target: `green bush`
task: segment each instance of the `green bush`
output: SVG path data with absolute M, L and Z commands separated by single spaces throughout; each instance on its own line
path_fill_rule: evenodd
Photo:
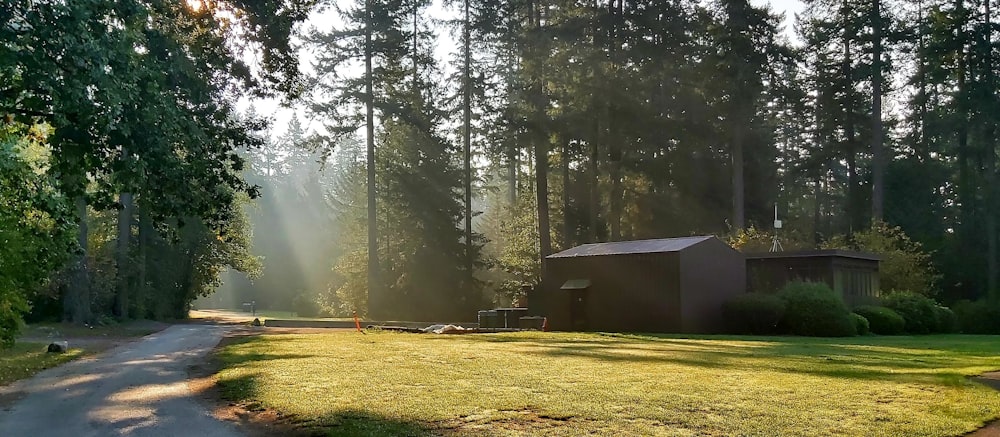
M 738 334 L 763 335 L 778 333 L 778 326 L 785 312 L 786 303 L 776 296 L 758 293 L 749 293 L 734 297 L 723 305 L 722 310 L 731 331 Z
M 870 332 L 870 325 L 868 320 L 863 316 L 859 314 L 855 313 L 850 313 L 855 322 L 856 330 L 858 335 L 868 335 Z
M 885 307 L 870 305 L 866 305 L 855 308 L 854 312 L 866 318 L 870 325 L 870 332 L 881 335 L 898 335 L 904 332 L 905 321 L 903 317 L 891 309 Z
M 903 317 L 905 323 L 904 328 L 905 332 L 912 334 L 926 334 L 938 332 L 937 311 L 936 312 L 937 303 L 931 299 L 915 293 L 909 292 L 893 292 L 882 298 L 882 302 L 884 306 L 893 310 Z
M 788 332 L 796 335 L 829 337 L 852 336 L 857 334 L 857 328 L 855 320 L 840 296 L 823 283 L 793 282 L 786 285 L 779 293 L 779 297 L 786 302 L 786 310 L 781 324 Z
M 936 332 L 941 333 L 953 333 L 958 331 L 958 320 L 954 311 L 947 307 L 939 305 L 935 305 L 936 327 Z
M 960 331 L 966 334 L 1000 334 L 1000 305 L 992 304 L 986 300 L 971 301 L 966 300 L 958 302 L 954 306 L 954 310 Z

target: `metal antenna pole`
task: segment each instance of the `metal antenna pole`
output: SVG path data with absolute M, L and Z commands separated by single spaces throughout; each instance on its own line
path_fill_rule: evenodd
M 775 203 L 774 210 L 774 227 L 773 242 L 771 247 L 770 252 L 778 252 L 783 251 L 780 241 L 778 237 L 778 232 L 782 227 L 782 222 L 778 218 L 778 207 Z

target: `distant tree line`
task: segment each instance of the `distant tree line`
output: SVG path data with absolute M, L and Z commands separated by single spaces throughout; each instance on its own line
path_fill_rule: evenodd
M 908 257 L 923 289 L 910 291 L 937 296 L 941 301 L 994 297 L 997 289 L 996 128 L 998 121 L 993 2 L 982 0 L 810 0 L 794 22 L 795 44 L 783 35 L 779 16 L 746 0 L 684 1 L 457 0 L 451 3 L 454 19 L 448 23 L 458 46 L 447 60 L 436 60 L 427 0 L 367 1 L 339 5 L 344 26 L 308 34 L 303 48 L 316 56 L 306 102 L 328 138 L 346 138 L 363 131 L 368 141 L 347 173 L 359 191 L 337 194 L 356 207 L 354 248 L 334 263 L 346 280 L 333 293 L 374 314 L 470 314 L 469 309 L 490 299 L 511 302 L 525 285 L 538 282 L 546 255 L 581 243 L 708 233 L 721 235 L 768 234 L 777 204 L 786 247 L 846 247 L 922 254 Z

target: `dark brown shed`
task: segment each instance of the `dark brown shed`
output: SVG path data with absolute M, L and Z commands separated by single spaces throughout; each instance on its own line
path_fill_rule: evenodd
M 547 316 L 550 329 L 581 331 L 665 332 L 716 332 L 722 330 L 721 305 L 728 299 L 745 291 L 745 261 L 743 255 L 713 236 L 692 237 L 586 244 L 547 257 L 546 273 L 542 283 L 528 300 L 532 312 Z
M 850 306 L 872 302 L 879 296 L 879 257 L 874 254 L 836 249 L 804 251 L 747 254 L 747 287 L 749 292 L 772 292 L 779 289 L 785 284 L 792 281 L 801 280 L 826 283 L 835 291 L 839 293 Z

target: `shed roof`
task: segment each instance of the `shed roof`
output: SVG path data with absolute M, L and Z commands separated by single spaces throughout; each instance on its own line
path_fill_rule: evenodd
M 549 256 L 546 258 L 562 258 L 588 256 L 616 255 L 652 253 L 676 252 L 714 238 L 714 236 L 692 236 L 694 237 L 671 238 L 627 241 L 585 244 Z

